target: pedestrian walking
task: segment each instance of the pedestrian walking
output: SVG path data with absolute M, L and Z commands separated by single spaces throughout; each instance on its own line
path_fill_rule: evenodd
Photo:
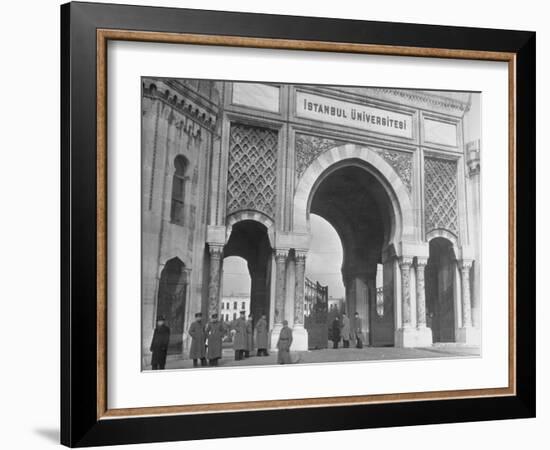
M 246 358 L 250 357 L 250 353 L 253 352 L 254 348 L 254 337 L 253 332 L 254 334 L 253 325 L 253 318 L 252 314 L 249 314 L 248 319 L 246 323 L 246 343 L 245 358 Z
M 290 348 L 293 340 L 292 331 L 288 326 L 288 321 L 284 319 L 283 323 L 283 327 L 280 332 L 279 337 L 277 344 L 278 354 L 278 364 L 291 364 Z
M 236 361 L 243 359 L 247 346 L 247 323 L 245 317 L 245 311 L 240 311 L 240 317 L 234 321 L 232 325 L 233 337 L 233 343 Z
M 195 313 L 195 321 L 191 325 L 188 331 L 188 333 L 192 339 L 191 344 L 190 353 L 190 357 L 193 361 L 193 367 L 199 367 L 198 361 L 200 360 L 202 366 L 207 366 L 205 343 L 206 339 L 206 333 L 205 328 L 202 322 L 202 313 Z
M 165 325 L 165 319 L 162 315 L 157 318 L 157 325 L 155 328 L 150 348 L 151 353 L 152 352 L 151 364 L 153 370 L 164 370 L 166 361 L 168 347 L 169 343 L 170 331 L 169 327 Z
M 257 356 L 268 356 L 268 350 L 267 352 L 268 344 L 268 326 L 265 314 L 263 314 L 259 320 L 256 325 L 256 332 L 257 352 Z
M 356 344 L 356 348 L 360 349 L 363 348 L 363 344 L 362 325 L 362 321 L 358 313 L 359 312 L 355 312 L 354 319 L 354 325 Z
M 340 336 L 341 327 L 340 326 L 340 322 L 338 316 L 336 316 L 333 321 L 332 323 L 331 330 L 331 339 L 333 342 L 333 347 L 334 349 L 338 349 L 338 345 L 341 337 Z

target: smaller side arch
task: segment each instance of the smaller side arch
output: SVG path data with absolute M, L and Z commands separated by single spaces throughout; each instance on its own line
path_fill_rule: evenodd
M 445 229 L 438 228 L 430 231 L 426 235 L 426 242 L 429 244 L 430 241 L 436 238 L 443 238 L 449 241 L 452 245 L 453 250 L 456 258 L 460 255 L 459 250 L 458 240 L 456 236 L 451 232 Z
M 226 232 L 225 243 L 227 243 L 231 235 L 232 229 L 236 223 L 246 220 L 251 220 L 260 223 L 266 227 L 269 240 L 271 247 L 275 248 L 275 229 L 274 222 L 271 218 L 264 214 L 254 210 L 242 210 L 229 215 L 226 220 Z

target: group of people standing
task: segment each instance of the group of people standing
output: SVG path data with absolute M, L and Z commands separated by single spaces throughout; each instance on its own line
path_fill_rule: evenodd
M 333 348 L 337 349 L 341 340 L 343 343 L 343 348 L 349 348 L 350 344 L 350 341 L 355 341 L 356 348 L 363 348 L 362 327 L 362 323 L 358 313 L 356 312 L 354 316 L 353 330 L 352 331 L 350 320 L 345 313 L 342 313 L 342 318 L 341 322 L 338 316 L 335 317 L 331 325 L 331 332 L 330 336 L 333 343 Z
M 256 346 L 254 336 L 253 318 L 250 314 L 247 320 L 245 311 L 240 311 L 240 317 L 229 324 L 219 320 L 218 314 L 214 313 L 208 323 L 203 323 L 202 312 L 195 313 L 195 320 L 191 325 L 188 331 L 191 341 L 189 356 L 193 363 L 193 367 L 218 366 L 218 361 L 222 358 L 223 340 L 228 333 L 232 334 L 234 352 L 236 361 L 248 358 L 256 347 L 258 356 L 268 356 L 268 325 L 266 316 L 262 315 L 255 326 L 256 338 Z M 150 348 L 152 355 L 151 364 L 153 370 L 161 370 L 165 368 L 166 358 L 171 330 L 166 326 L 164 317 L 159 316 Z

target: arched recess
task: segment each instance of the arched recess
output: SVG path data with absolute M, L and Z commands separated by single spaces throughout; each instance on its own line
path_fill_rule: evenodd
M 182 350 L 182 338 L 184 330 L 184 321 L 185 317 L 188 281 L 187 271 L 183 262 L 179 258 L 175 257 L 166 262 L 160 276 L 157 300 L 157 316 L 164 316 L 167 324 L 171 331 L 170 338 L 169 353 L 179 354 Z
M 393 244 L 397 249 L 400 241 L 416 241 L 413 209 L 408 189 L 404 184 L 399 176 L 389 164 L 373 150 L 367 147 L 354 144 L 347 144 L 326 151 L 310 164 L 300 179 L 296 188 L 293 206 L 293 230 L 297 233 L 309 233 L 309 212 L 311 201 L 317 187 L 322 183 L 323 179 L 330 175 L 333 171 L 348 165 L 356 165 L 361 167 L 378 180 L 383 187 L 391 201 L 393 216 L 393 221 L 390 235 L 387 240 L 387 244 Z
M 265 227 L 266 231 L 271 247 L 275 247 L 274 242 L 275 237 L 274 234 L 274 223 L 272 219 L 263 213 L 253 210 L 241 210 L 228 216 L 226 220 L 226 243 L 229 241 L 232 231 L 234 225 L 243 221 L 253 221 L 257 222 Z
M 456 240 L 452 234 L 444 230 L 440 230 L 429 238 L 429 256 L 425 270 L 425 285 L 427 326 L 432 329 L 433 342 L 456 342 L 456 323 L 457 313 L 456 306 L 458 301 L 457 292 Z

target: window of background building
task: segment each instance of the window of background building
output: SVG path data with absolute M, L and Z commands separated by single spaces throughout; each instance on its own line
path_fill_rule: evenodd
M 244 311 L 245 309 L 245 302 L 242 302 L 241 307 Z
M 236 300 L 233 305 L 233 309 L 237 309 L 238 307 Z
M 234 311 L 233 316 L 233 320 L 237 319 L 236 318 L 236 314 Z

